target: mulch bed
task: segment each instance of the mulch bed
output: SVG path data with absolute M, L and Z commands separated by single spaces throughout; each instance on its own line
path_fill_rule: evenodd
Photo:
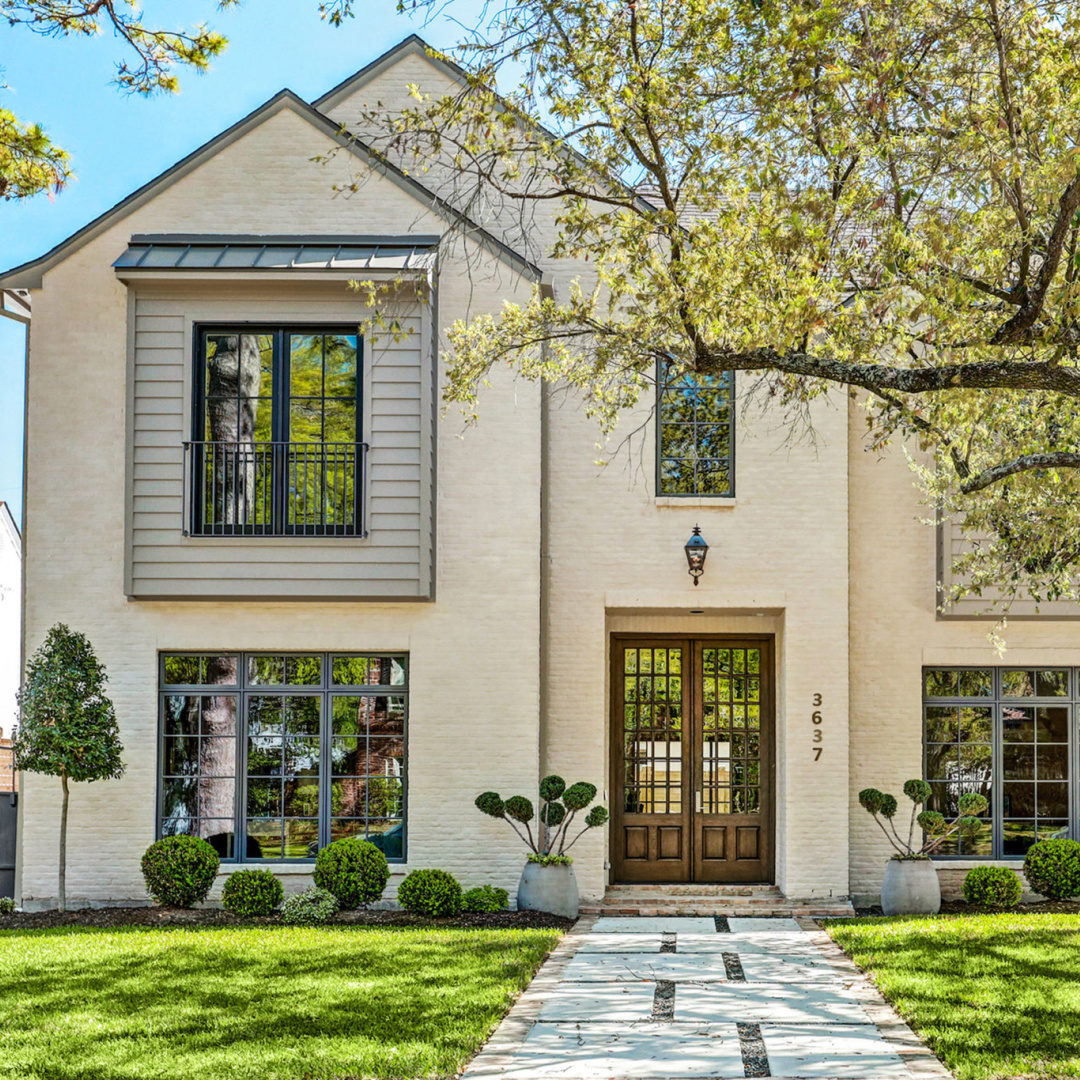
M 1027 903 L 1005 908 L 992 908 L 968 904 L 962 900 L 944 900 L 939 913 L 950 915 L 976 915 L 1000 913 L 1029 914 L 1080 914 L 1080 901 L 1046 901 Z M 883 912 L 880 906 L 856 908 L 856 916 L 882 916 Z
M 76 926 L 104 928 L 131 927 L 173 927 L 177 926 L 212 927 L 281 924 L 279 915 L 242 919 L 220 908 L 187 909 L 156 907 L 119 907 L 71 910 L 62 915 L 56 911 L 0 915 L 0 929 L 37 929 Z M 450 918 L 431 919 L 394 910 L 341 911 L 332 918 L 330 925 L 406 927 L 429 927 L 441 929 L 568 929 L 575 921 L 538 912 L 524 911 L 507 911 L 489 914 L 464 914 Z

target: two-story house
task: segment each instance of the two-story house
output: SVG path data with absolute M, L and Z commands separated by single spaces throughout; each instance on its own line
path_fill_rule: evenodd
M 0 275 L 6 308 L 29 314 L 25 649 L 29 654 L 58 620 L 87 633 L 108 668 L 129 766 L 122 780 L 73 788 L 67 876 L 71 902 L 144 901 L 138 859 L 156 837 L 183 832 L 208 838 L 230 868 L 269 866 L 293 889 L 306 885 L 317 848 L 341 836 L 367 836 L 382 847 L 397 873 L 429 866 L 514 889 L 525 854 L 509 829 L 472 808 L 479 791 L 532 793 L 548 771 L 597 783 L 613 819 L 575 847 L 577 880 L 588 901 L 623 883 L 747 888 L 828 909 L 878 892 L 888 849 L 855 798 L 869 784 L 896 792 L 906 778 L 925 775 L 946 812 L 970 788 L 992 797 L 982 835 L 940 861 L 952 875 L 978 860 L 1017 860 L 1036 836 L 1078 831 L 1077 710 L 1080 706 L 1080 627 L 1070 611 L 1012 621 L 1004 661 L 987 643 L 987 623 L 965 610 L 937 613 L 944 537 L 927 526 L 903 456 L 866 453 L 858 408 L 841 394 L 813 404 L 818 444 L 788 446 L 776 424 L 743 424 L 736 379 L 680 380 L 626 421 L 648 432 L 632 463 L 595 464 L 596 428 L 571 395 L 496 371 L 471 428 L 440 402 L 444 327 L 566 283 L 584 268 L 551 258 L 544 218 L 530 237 L 499 217 L 464 221 L 433 173 L 402 171 L 352 137 L 367 107 L 405 102 L 412 83 L 438 94 L 461 76 L 412 37 L 312 104 L 283 92 L 39 259 Z M 55 902 L 59 784 L 24 775 L 17 891 L 27 908 Z M 354 280 L 390 282 L 393 320 L 379 319 Z M 684 545 L 697 525 L 710 548 L 699 584 L 689 575 Z

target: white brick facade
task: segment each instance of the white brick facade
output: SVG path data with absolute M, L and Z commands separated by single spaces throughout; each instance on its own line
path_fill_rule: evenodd
M 788 446 L 774 416 L 738 413 L 736 497 L 732 500 L 666 500 L 655 497 L 652 431 L 596 466 L 595 429 L 572 399 L 498 370 L 480 396 L 480 423 L 466 431 L 453 410 L 438 417 L 435 426 L 434 601 L 128 600 L 125 583 L 132 309 L 129 291 L 110 268 L 135 233 L 370 235 L 447 232 L 446 222 L 421 200 L 375 171 L 347 201 L 331 195 L 358 164 L 342 154 L 326 167 L 311 162 L 335 144 L 297 111 L 284 108 L 130 210 L 48 269 L 34 291 L 29 367 L 26 650 L 36 649 L 50 625 L 61 620 L 88 634 L 108 668 L 129 766 L 123 780 L 73 787 L 66 891 L 70 902 L 142 901 L 139 856 L 154 838 L 158 756 L 157 655 L 166 650 L 407 650 L 411 662 L 408 811 L 409 867 L 440 866 L 470 884 L 516 885 L 524 854 L 509 829 L 472 809 L 479 790 L 532 793 L 546 770 L 597 782 L 611 802 L 609 642 L 616 632 L 774 634 L 777 660 L 776 883 L 792 898 L 875 894 L 887 851 L 854 797 L 867 784 L 894 790 L 921 771 L 920 685 L 922 664 L 997 663 L 981 622 L 945 622 L 935 618 L 935 533 L 926 526 L 902 454 L 881 460 L 861 449 L 862 417 L 841 393 L 814 403 L 818 444 Z M 527 298 L 533 283 L 486 246 L 458 241 L 442 252 L 438 283 L 438 326 Z M 55 896 L 59 783 L 24 775 L 18 886 L 24 904 L 45 905 Z M 1011 627 L 1009 662 L 1080 664 L 1080 623 L 1030 621 Z M 298 319 L 327 303 L 361 310 L 341 278 L 307 291 L 243 280 L 232 285 L 239 313 L 274 299 Z M 445 79 L 413 52 L 375 74 L 362 93 L 388 102 L 424 76 Z M 583 897 L 599 897 L 609 879 L 606 830 L 596 830 L 574 850 Z M 681 546 L 698 523 L 712 548 L 699 589 L 691 584 Z M 551 220 L 536 222 L 534 259 L 563 283 L 580 271 L 542 258 Z M 812 754 L 814 696 L 823 712 L 821 759 Z M 356 115 L 347 96 L 328 109 L 335 124 Z M 304 868 L 280 867 L 291 889 L 308 880 Z M 635 430 L 645 415 L 625 418 L 624 431 Z

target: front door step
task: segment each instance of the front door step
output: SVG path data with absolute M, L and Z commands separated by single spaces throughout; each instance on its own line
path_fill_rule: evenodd
M 635 884 L 609 886 L 602 901 L 582 904 L 580 914 L 656 916 L 802 916 L 821 917 L 854 915 L 854 910 L 848 898 L 788 899 L 776 886 L 694 885 L 648 885 Z

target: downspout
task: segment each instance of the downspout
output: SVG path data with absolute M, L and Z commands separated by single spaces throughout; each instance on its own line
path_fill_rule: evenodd
M 547 380 L 540 379 L 540 497 L 539 608 L 539 754 L 540 776 L 546 775 L 549 767 L 548 741 L 549 719 L 549 695 L 548 688 L 550 645 L 548 638 L 550 623 L 549 613 L 550 581 L 549 525 L 550 507 L 550 397 L 552 389 Z M 554 282 L 551 274 L 544 274 L 539 285 L 540 297 L 545 300 L 554 299 Z M 548 348 L 546 342 L 541 345 L 543 357 L 547 358 Z
M 24 325 L 24 388 L 22 452 L 23 456 L 22 479 L 22 504 L 19 523 L 20 535 L 20 577 L 21 585 L 20 608 L 20 674 L 25 671 L 26 655 L 26 611 L 28 590 L 26 586 L 27 548 L 27 528 L 26 524 L 27 504 L 29 376 L 31 307 L 31 298 L 29 290 L 0 290 L 0 316 L 9 318 Z M 14 896 L 16 904 L 22 905 L 23 830 L 25 815 L 21 807 L 16 817 L 17 827 L 15 865 Z M 20 795 L 24 786 L 20 775 L 17 781 Z

